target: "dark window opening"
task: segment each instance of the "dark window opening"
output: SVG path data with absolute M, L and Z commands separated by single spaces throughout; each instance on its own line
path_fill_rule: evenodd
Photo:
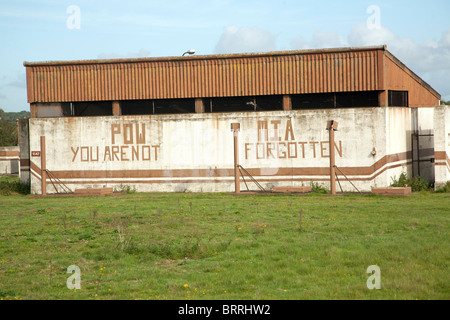
M 343 108 L 366 107 L 378 107 L 378 91 L 365 91 L 363 92 L 347 92 L 325 93 L 303 94 L 292 95 L 291 97 L 292 109 L 304 109 L 327 108 Z
M 138 115 L 161 114 L 176 114 L 191 113 L 195 113 L 195 99 L 159 99 L 157 100 L 128 100 L 120 101 L 122 115 Z
M 215 98 L 205 99 L 205 112 L 211 112 L 215 113 L 226 112 L 241 112 L 264 111 L 282 110 L 282 96 L 259 96 L 255 97 L 229 97 Z
M 153 108 L 155 114 L 174 114 L 191 113 L 195 113 L 195 99 L 169 99 L 165 100 L 154 100 L 150 103 L 154 105 L 154 110 Z
M 259 96 L 257 97 L 256 98 L 256 111 L 270 111 L 283 110 L 283 101 L 282 96 Z
M 388 106 L 404 107 L 408 107 L 409 103 L 408 102 L 408 91 L 393 91 L 389 90 L 388 93 Z
M 335 107 L 335 96 L 331 93 L 323 93 L 319 94 L 307 94 L 291 95 L 291 99 L 292 109 L 320 108 L 331 108 Z
M 151 100 L 126 100 L 124 101 L 120 101 L 120 103 L 121 111 L 122 115 L 144 115 L 153 114 L 153 101 Z
M 255 99 L 250 97 L 224 97 L 220 98 L 211 98 L 210 103 L 210 109 L 209 111 L 214 113 L 223 112 L 255 111 Z
M 112 116 L 112 101 L 102 101 L 100 102 L 73 102 L 73 116 Z

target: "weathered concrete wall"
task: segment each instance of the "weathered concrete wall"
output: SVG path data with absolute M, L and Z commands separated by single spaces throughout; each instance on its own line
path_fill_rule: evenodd
M 435 175 L 435 190 L 446 184 L 450 179 L 450 106 L 436 106 L 434 109 L 434 139 Z
M 30 161 L 32 193 L 41 193 L 41 170 L 40 137 L 45 136 L 46 152 L 46 168 L 56 177 L 72 189 L 105 186 L 118 188 L 122 185 L 131 186 L 138 191 L 217 192 L 234 192 L 233 136 L 230 127 L 233 122 L 240 122 L 239 143 L 239 161 L 268 191 L 275 186 L 294 186 L 309 185 L 313 181 L 329 188 L 329 153 L 328 132 L 325 128 L 328 120 L 336 120 L 339 124 L 335 136 L 336 166 L 362 191 L 370 191 L 370 187 L 383 187 L 390 184 L 391 178 L 409 166 L 411 118 L 408 108 L 351 108 L 345 109 L 325 109 L 245 113 L 189 114 L 165 115 L 61 118 L 37 118 L 29 120 L 30 142 Z M 339 180 L 344 191 L 356 191 L 340 174 Z M 52 182 L 47 178 L 47 193 L 55 192 Z M 246 177 L 250 189 L 257 190 L 256 186 Z M 246 190 L 245 184 L 241 179 L 241 190 Z M 336 190 L 341 191 L 337 183 Z
M 19 146 L 10 146 L 8 147 L 0 147 L 0 175 L 19 175 L 20 170 L 19 155 Z
M 29 136 L 29 119 L 19 119 L 19 136 L 20 158 L 20 178 L 21 182 L 26 183 L 30 183 L 30 159 Z
M 384 169 L 389 169 L 389 174 L 382 176 L 385 180 L 382 182 L 384 186 L 388 186 L 403 173 L 407 174 L 409 177 L 412 173 L 411 158 L 411 134 L 412 130 L 411 125 L 411 108 L 394 107 L 394 108 L 386 108 L 386 161 L 386 166 Z
M 386 133 L 387 141 L 387 154 L 389 158 L 389 162 L 390 174 L 385 176 L 390 180 L 385 182 L 388 186 L 404 172 L 408 177 L 419 176 L 433 184 L 435 178 L 433 158 L 434 160 L 434 124 L 433 122 L 434 108 L 402 108 L 396 107 L 387 109 L 387 129 Z

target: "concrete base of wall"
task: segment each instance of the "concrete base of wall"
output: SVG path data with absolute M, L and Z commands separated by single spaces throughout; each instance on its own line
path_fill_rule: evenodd
M 382 195 L 402 196 L 406 196 L 411 194 L 413 192 L 412 191 L 411 187 L 391 187 L 387 188 L 372 188 L 372 193 Z
M 272 190 L 273 193 L 307 193 L 312 191 L 311 187 L 309 186 L 296 187 L 286 186 L 281 186 L 277 187 L 274 187 Z
M 93 196 L 97 195 L 98 196 L 112 195 L 114 191 L 113 192 L 113 188 L 109 188 L 103 187 L 105 188 L 98 189 L 92 188 L 76 189 L 74 193 L 75 195 L 80 196 L 86 195 Z

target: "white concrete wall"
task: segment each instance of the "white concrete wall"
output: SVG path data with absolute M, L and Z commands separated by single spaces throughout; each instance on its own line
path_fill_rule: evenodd
M 19 146 L 9 146 L 7 147 L 0 147 L 0 175 L 19 175 L 20 170 L 19 155 Z
M 450 110 L 450 106 L 436 106 L 434 109 L 434 144 L 435 166 L 435 190 L 446 184 L 450 179 Z
M 384 186 L 388 186 L 403 173 L 410 177 L 412 173 L 411 152 L 411 108 L 402 107 L 393 107 L 389 108 L 386 108 L 386 156 L 390 158 L 386 167 L 388 172 L 386 175 L 382 176 L 385 180 L 383 181 Z
M 312 180 L 329 188 L 329 155 L 328 132 L 325 128 L 328 120 L 336 120 L 339 124 L 335 134 L 336 150 L 336 164 L 360 191 L 370 191 L 371 187 L 383 187 L 389 185 L 393 176 L 408 166 L 407 153 L 410 149 L 410 113 L 408 108 L 351 108 L 345 109 L 324 109 L 269 112 L 161 115 L 106 117 L 54 118 L 34 118 L 29 121 L 30 139 L 30 161 L 32 193 L 41 193 L 40 171 L 41 157 L 36 155 L 36 151 L 40 151 L 40 136 L 46 136 L 46 167 L 73 190 L 78 188 L 127 185 L 139 191 L 216 192 L 234 192 L 233 159 L 233 134 L 230 129 L 231 123 L 240 122 L 239 143 L 239 162 L 268 190 L 276 186 L 292 186 L 309 185 Z M 339 180 L 344 191 L 357 191 L 340 175 Z M 56 192 L 48 179 L 47 193 Z M 257 190 L 256 186 L 249 182 L 250 189 Z M 241 181 L 241 190 L 246 190 L 245 184 Z M 338 184 L 335 190 L 340 191 Z

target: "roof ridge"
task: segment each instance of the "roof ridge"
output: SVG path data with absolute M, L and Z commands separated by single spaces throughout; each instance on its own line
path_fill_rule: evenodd
M 130 58 L 108 59 L 67 60 L 44 61 L 32 62 L 24 61 L 23 64 L 25 67 L 58 65 L 72 65 L 95 64 L 133 63 L 157 61 L 177 61 L 196 60 L 221 59 L 255 57 L 280 56 L 287 55 L 315 54 L 328 53 L 350 52 L 359 51 L 382 50 L 386 50 L 387 46 L 385 45 L 380 45 L 376 46 L 346 47 L 315 49 L 289 50 L 247 53 L 217 54 L 203 55 L 179 56 L 153 57 Z

